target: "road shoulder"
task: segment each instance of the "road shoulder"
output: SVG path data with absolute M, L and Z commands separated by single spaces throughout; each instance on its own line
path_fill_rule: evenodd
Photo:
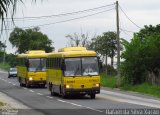
M 115 92 L 123 94 L 135 96 L 144 98 L 157 100 L 160 101 L 160 98 L 147 94 L 145 94 L 137 92 L 129 91 L 123 90 L 116 88 L 115 88 L 101 87 L 101 90 L 103 90 Z

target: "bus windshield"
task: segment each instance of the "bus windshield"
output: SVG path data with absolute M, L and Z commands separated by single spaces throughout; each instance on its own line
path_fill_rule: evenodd
M 29 59 L 29 64 L 28 71 L 32 72 L 41 71 L 45 71 L 46 69 L 46 59 L 42 58 L 38 58 L 34 59 Z
M 64 72 L 65 76 L 94 76 L 99 75 L 99 70 L 98 66 L 97 57 L 83 57 L 79 58 L 66 58 L 65 61 L 65 67 L 66 65 L 65 69 L 66 68 Z

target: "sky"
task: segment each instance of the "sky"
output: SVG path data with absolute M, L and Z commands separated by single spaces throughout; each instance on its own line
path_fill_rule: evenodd
M 104 12 L 98 14 L 87 17 L 66 22 L 62 23 L 52 24 L 44 26 L 40 26 L 40 31 L 45 34 L 54 42 L 53 45 L 56 50 L 60 48 L 68 46 L 68 39 L 64 36 L 69 35 L 73 35 L 74 33 L 81 34 L 79 33 L 89 34 L 90 39 L 96 35 L 101 35 L 105 32 L 110 31 L 116 31 L 116 14 L 114 0 L 39 0 L 35 3 L 31 2 L 33 0 L 24 0 L 24 4 L 20 3 L 17 4 L 17 9 L 14 18 L 35 17 L 60 14 L 74 12 L 83 10 L 90 9 L 106 5 L 113 4 L 113 5 L 100 9 L 93 11 L 82 13 L 77 13 L 73 15 L 64 16 L 58 17 L 42 18 L 38 18 L 33 20 L 27 19 L 22 19 L 18 21 L 15 20 L 15 26 L 22 28 L 27 27 L 32 27 L 45 24 L 58 22 L 75 18 L 83 17 L 84 16 L 94 14 L 100 12 Z M 120 9 L 119 11 L 120 21 L 120 37 L 130 41 L 133 36 L 133 32 L 137 32 L 141 29 L 139 27 L 143 28 L 145 24 L 146 25 L 156 25 L 160 23 L 160 0 L 119 0 L 119 5 L 129 18 L 129 20 Z M 14 53 L 17 49 L 12 47 L 8 40 L 10 33 L 14 27 L 11 23 L 9 25 L 10 30 L 6 32 L 3 32 L 3 35 L 0 40 L 3 42 L 6 40 L 7 47 L 6 50 L 9 53 Z M 131 19 L 135 24 L 130 21 Z

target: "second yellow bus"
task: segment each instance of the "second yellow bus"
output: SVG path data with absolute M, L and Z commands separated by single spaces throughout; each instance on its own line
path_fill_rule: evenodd
M 32 85 L 42 85 L 40 86 L 45 87 L 46 81 L 46 61 L 47 53 L 46 55 L 45 51 L 41 50 L 33 50 L 31 51 L 27 51 L 27 52 L 23 54 L 19 54 L 17 58 L 17 63 L 18 61 L 17 68 L 18 80 L 20 84 L 20 86 L 25 85 L 26 87 L 30 87 Z

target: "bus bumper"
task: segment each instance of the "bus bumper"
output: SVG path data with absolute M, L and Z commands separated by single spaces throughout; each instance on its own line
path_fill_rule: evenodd
M 46 80 L 32 80 L 28 81 L 29 85 L 45 85 L 46 84 Z
M 88 95 L 93 94 L 99 94 L 100 92 L 100 88 L 90 88 L 86 89 L 64 89 L 64 93 L 70 95 L 75 95 L 80 94 L 84 95 L 85 94 L 90 94 Z

